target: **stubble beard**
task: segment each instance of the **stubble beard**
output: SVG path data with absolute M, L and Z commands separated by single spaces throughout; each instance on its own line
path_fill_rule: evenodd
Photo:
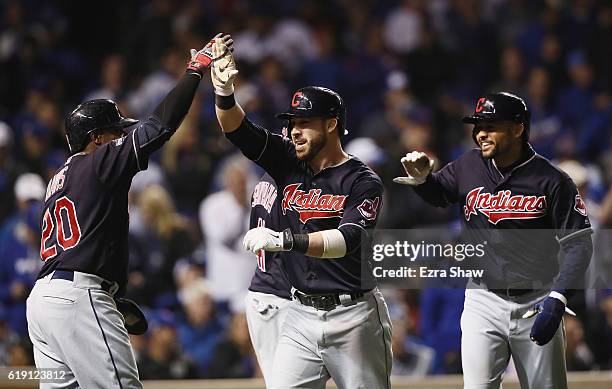
M 302 161 L 308 162 L 312 161 L 325 146 L 327 142 L 326 136 L 322 135 L 312 139 L 307 143 L 307 149 L 302 156 L 298 155 L 298 159 Z

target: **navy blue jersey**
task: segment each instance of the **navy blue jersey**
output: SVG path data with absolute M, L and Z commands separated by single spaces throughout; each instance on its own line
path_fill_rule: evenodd
M 590 224 L 584 203 L 570 177 L 554 166 L 545 158 L 537 154 L 527 144 L 521 158 L 513 168 L 503 172 L 498 169 L 492 159 L 484 159 L 479 149 L 472 150 L 429 176 L 424 184 L 415 187 L 415 191 L 425 200 L 435 205 L 442 206 L 458 203 L 461 207 L 465 230 L 471 239 L 479 242 L 488 241 L 485 271 L 487 285 L 509 285 L 526 281 L 539 281 L 543 284 L 549 284 L 559 272 L 558 257 L 560 244 L 566 240 L 584 233 L 591 233 Z
M 57 269 L 78 271 L 93 274 L 118 283 L 121 289 L 126 286 L 128 270 L 128 193 L 133 176 L 139 171 L 147 168 L 148 155 L 140 149 L 140 143 L 149 139 L 142 135 L 147 132 L 156 133 L 161 129 L 162 123 L 154 117 L 150 117 L 124 137 L 109 142 L 99 147 L 89 154 L 78 153 L 70 157 L 48 184 L 44 206 L 42 223 L 41 256 L 44 264 L 38 276 L 40 278 Z
M 251 198 L 250 229 L 258 227 L 265 227 L 277 231 L 282 230 L 280 202 L 278 200 L 278 193 L 275 182 L 270 176 L 266 174 L 260 180 L 256 186 Z M 261 250 L 257 258 L 257 267 L 249 288 L 251 291 L 274 294 L 276 296 L 289 299 L 290 295 L 291 286 L 283 266 L 280 252 L 268 252 Z
M 294 147 L 290 140 L 253 124 L 246 118 L 238 129 L 226 135 L 229 140 L 242 150 L 244 155 L 262 167 L 276 182 L 281 202 L 282 224 L 296 233 L 308 233 L 331 229 L 338 229 L 346 236 L 359 236 L 375 227 L 382 201 L 383 186 L 379 177 L 361 161 L 353 157 L 338 165 L 329 167 L 314 173 L 306 162 L 297 160 Z M 344 257 L 335 259 L 323 259 L 313 258 L 297 252 L 285 252 L 281 254 L 291 284 L 297 289 L 307 293 L 350 292 L 371 290 L 377 283 L 370 270 L 362 274 L 361 249 L 357 246 L 348 251 Z

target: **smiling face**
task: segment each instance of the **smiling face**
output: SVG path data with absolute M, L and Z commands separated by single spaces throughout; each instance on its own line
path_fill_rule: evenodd
M 335 127 L 338 120 L 316 117 L 295 117 L 291 119 L 292 128 L 291 133 L 291 139 L 295 146 L 296 154 L 299 160 L 310 161 L 327 145 L 329 135 L 332 136 L 332 132 L 336 132 Z M 333 131 L 329 130 L 333 127 Z
M 520 151 L 522 142 L 521 137 L 523 130 L 523 126 L 519 123 L 508 121 L 491 122 L 481 121 L 476 124 L 474 129 L 475 133 L 475 139 L 480 147 L 483 158 L 491 158 L 504 160 L 513 159 L 517 149 Z

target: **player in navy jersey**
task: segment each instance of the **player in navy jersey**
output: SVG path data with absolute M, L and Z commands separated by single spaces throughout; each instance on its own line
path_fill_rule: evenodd
M 256 254 L 257 266 L 246 299 L 246 316 L 250 335 L 265 381 L 270 383 L 272 374 L 272 366 L 274 355 L 291 296 L 291 287 L 283 266 L 280 252 L 269 252 L 261 251 Z M 266 173 L 256 185 L 251 198 L 250 229 L 261 227 L 277 230 L 282 230 L 280 203 L 275 181 Z
M 35 363 L 38 368 L 56 368 L 66 372 L 61 383 L 41 383 L 41 387 L 126 388 L 142 388 L 128 333 L 142 334 L 146 329 L 146 319 L 135 304 L 119 297 L 124 293 L 128 274 L 128 193 L 134 174 L 147 168 L 149 156 L 163 145 L 174 133 L 188 111 L 204 71 L 212 63 L 211 45 L 214 39 L 222 39 L 231 49 L 231 40 L 217 35 L 202 51 L 193 50 L 185 74 L 151 114 L 132 130 L 125 130 L 139 121 L 123 117 L 116 104 L 110 100 L 92 100 L 80 104 L 66 119 L 67 140 L 72 155 L 48 184 L 44 206 L 40 255 L 44 264 L 27 302 L 28 331 L 34 346 Z
M 529 144 L 530 112 L 522 99 L 507 92 L 486 94 L 478 99 L 474 114 L 465 117 L 463 121 L 474 125 L 473 138 L 478 147 L 432 174 L 433 162 L 422 152 L 409 152 L 401 161 L 409 176 L 394 179 L 397 183 L 412 185 L 417 194 L 430 203 L 441 207 L 457 203 L 462 207 L 464 232 L 477 242 L 489 241 L 494 244 L 494 250 L 487 250 L 483 263 L 484 275 L 469 282 L 461 321 L 462 333 L 462 358 L 465 388 L 498 388 L 510 357 L 514 360 L 521 387 L 560 389 L 567 388 L 562 318 L 569 298 L 574 290 L 581 287 L 592 252 L 591 229 L 585 205 L 571 178 L 534 151 Z M 565 258 L 560 267 L 557 257 L 560 250 Z
M 215 89 L 217 118 L 227 138 L 248 157 L 264 169 L 277 184 L 280 206 L 281 230 L 262 227 L 251 229 L 244 237 L 245 248 L 256 253 L 279 253 L 292 288 L 292 298 L 276 349 L 269 386 L 273 388 L 305 387 L 322 388 L 331 376 L 339 388 L 388 388 L 391 363 L 391 327 L 387 307 L 370 270 L 362 272 L 361 246 L 364 239 L 375 226 L 381 205 L 383 187 L 379 177 L 362 162 L 344 152 L 341 145 L 341 138 L 345 132 L 345 108 L 342 98 L 333 90 L 313 86 L 302 88 L 293 94 L 289 110 L 277 116 L 286 122 L 291 141 L 252 123 L 234 99 L 233 80 L 237 73 L 233 56 L 220 41 L 213 45 L 213 55 L 226 54 L 211 68 L 211 78 Z

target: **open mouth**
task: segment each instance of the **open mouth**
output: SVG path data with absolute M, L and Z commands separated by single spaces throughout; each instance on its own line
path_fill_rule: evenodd
M 294 140 L 294 143 L 296 150 L 300 150 L 304 149 L 307 142 L 305 141 L 307 140 Z
M 494 145 L 494 143 L 487 141 L 483 141 L 480 143 L 481 149 L 482 151 L 486 151 L 492 149 Z

